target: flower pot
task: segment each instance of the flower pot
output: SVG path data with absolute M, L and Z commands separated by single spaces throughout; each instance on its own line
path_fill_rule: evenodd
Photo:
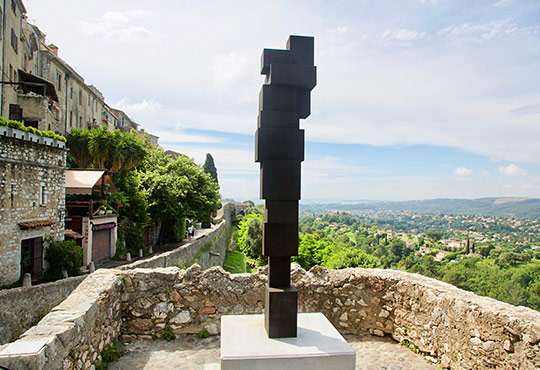
M 5 136 L 12 136 L 12 128 L 10 127 L 4 126 L 0 126 L 0 135 Z
M 33 133 L 27 132 L 26 139 L 27 140 L 29 141 L 38 143 L 38 141 L 40 137 L 39 135 Z

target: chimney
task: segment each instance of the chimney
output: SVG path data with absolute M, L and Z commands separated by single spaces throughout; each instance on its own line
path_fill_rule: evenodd
M 58 56 L 58 49 L 59 49 L 56 45 L 52 44 L 49 44 L 48 47 L 51 52 L 56 56 Z

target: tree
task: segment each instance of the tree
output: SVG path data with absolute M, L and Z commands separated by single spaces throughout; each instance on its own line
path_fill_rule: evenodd
M 67 145 L 70 150 L 70 154 L 75 161 L 83 168 L 87 168 L 91 166 L 108 170 L 115 173 L 133 168 L 141 163 L 145 158 L 150 147 L 147 139 L 143 138 L 135 132 L 128 132 L 124 133 L 119 130 L 110 131 L 105 128 L 94 128 L 90 130 L 73 129 L 67 136 Z
M 211 216 L 221 205 L 219 198 L 218 185 L 187 156 L 179 156 L 174 159 L 166 155 L 162 149 L 156 149 L 151 151 L 139 172 L 140 179 L 148 204 L 148 210 L 152 219 L 161 222 L 160 243 L 163 241 L 163 230 L 171 230 L 181 224 L 185 218 L 193 219 L 206 223 L 211 222 Z
M 206 159 L 204 164 L 203 167 L 204 172 L 208 173 L 213 180 L 218 184 L 218 180 L 217 169 L 216 169 L 212 155 L 209 153 L 206 154 Z
M 247 227 L 246 237 L 244 245 L 244 250 L 248 256 L 253 258 L 262 259 L 262 222 L 260 218 L 254 216 L 248 224 Z

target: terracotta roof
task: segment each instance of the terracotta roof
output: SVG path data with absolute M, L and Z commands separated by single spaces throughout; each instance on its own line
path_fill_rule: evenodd
M 18 222 L 19 227 L 24 228 L 35 228 L 39 227 L 48 226 L 56 224 L 56 220 L 46 219 L 44 220 L 34 220 L 30 221 Z
M 74 231 L 70 229 L 66 229 L 65 232 L 65 236 L 75 239 L 82 239 L 83 237 L 83 235 L 79 234 L 80 233 Z

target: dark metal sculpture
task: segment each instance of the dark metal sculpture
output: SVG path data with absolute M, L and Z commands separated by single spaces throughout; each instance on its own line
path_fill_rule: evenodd
M 268 282 L 265 299 L 265 327 L 269 338 L 297 337 L 297 290 L 290 285 L 290 257 L 298 254 L 298 203 L 300 199 L 301 171 L 301 163 L 304 159 L 304 130 L 299 129 L 299 118 L 306 119 L 310 114 L 310 91 L 316 86 L 316 68 L 314 64 L 314 37 L 290 36 L 286 50 L 264 49 L 261 60 L 261 72 L 266 78 L 259 95 L 259 106 L 258 127 L 255 137 L 255 161 L 260 163 L 260 197 L 266 201 L 266 220 L 263 227 L 263 255 L 268 257 Z

